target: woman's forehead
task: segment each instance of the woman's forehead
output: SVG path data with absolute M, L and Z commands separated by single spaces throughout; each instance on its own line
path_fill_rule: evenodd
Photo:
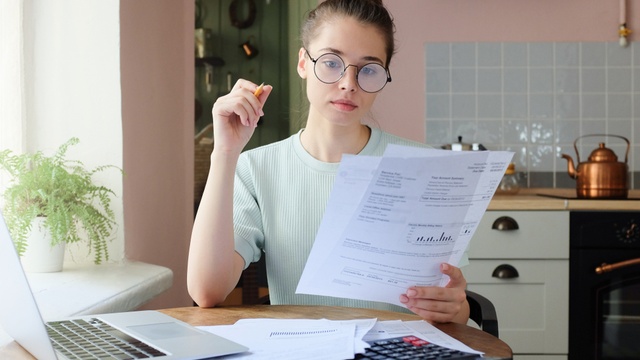
M 311 51 L 317 51 L 326 52 L 319 49 L 334 49 L 342 55 L 358 57 L 358 59 L 377 58 L 386 62 L 386 53 L 385 38 L 375 26 L 359 22 L 351 18 L 342 18 L 327 22 L 318 28 L 315 38 L 311 40 L 309 46 Z

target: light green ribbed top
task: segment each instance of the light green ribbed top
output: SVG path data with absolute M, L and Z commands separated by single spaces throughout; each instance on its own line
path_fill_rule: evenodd
M 322 162 L 312 157 L 301 145 L 300 138 L 301 131 L 288 139 L 243 152 L 240 157 L 236 173 L 234 192 L 234 213 L 235 247 L 245 261 L 246 266 L 260 259 L 263 250 L 266 255 L 266 267 L 271 304 L 327 305 L 382 309 L 409 312 L 406 309 L 390 304 L 294 293 L 310 252 L 322 219 L 339 164 Z M 423 147 L 427 145 L 401 138 L 372 128 L 368 144 L 358 155 L 381 156 L 389 143 Z

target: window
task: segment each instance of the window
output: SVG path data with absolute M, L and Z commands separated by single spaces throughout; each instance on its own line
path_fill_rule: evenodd
M 16 152 L 20 152 L 24 150 L 25 105 L 24 94 L 25 93 L 23 63 L 23 0 L 10 0 L 8 1 L 0 1 L 0 55 L 0 103 L 0 150 L 9 149 Z M 0 192 L 6 185 L 6 176 L 0 176 Z

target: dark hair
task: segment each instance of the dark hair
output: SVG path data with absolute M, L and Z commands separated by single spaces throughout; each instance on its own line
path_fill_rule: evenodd
M 385 66 L 388 67 L 395 50 L 395 45 L 394 38 L 395 28 L 392 17 L 383 4 L 381 0 L 327 0 L 322 2 L 313 10 L 308 15 L 301 27 L 301 38 L 304 48 L 308 47 L 312 39 L 316 37 L 320 27 L 325 23 L 331 20 L 336 16 L 341 16 L 350 17 L 364 24 L 371 25 L 377 28 L 384 37 L 386 45 L 385 47 L 387 58 Z

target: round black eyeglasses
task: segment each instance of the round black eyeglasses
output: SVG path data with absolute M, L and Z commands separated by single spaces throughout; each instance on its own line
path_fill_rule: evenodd
M 391 79 L 388 69 L 377 63 L 368 63 L 360 67 L 350 64 L 345 66 L 345 63 L 341 57 L 334 53 L 326 53 L 321 55 L 315 59 L 309 54 L 308 50 L 304 50 L 314 64 L 314 73 L 318 80 L 326 84 L 333 84 L 340 80 L 344 75 L 350 66 L 356 67 L 356 80 L 360 88 L 364 91 L 369 93 L 373 93 L 381 91 Z

